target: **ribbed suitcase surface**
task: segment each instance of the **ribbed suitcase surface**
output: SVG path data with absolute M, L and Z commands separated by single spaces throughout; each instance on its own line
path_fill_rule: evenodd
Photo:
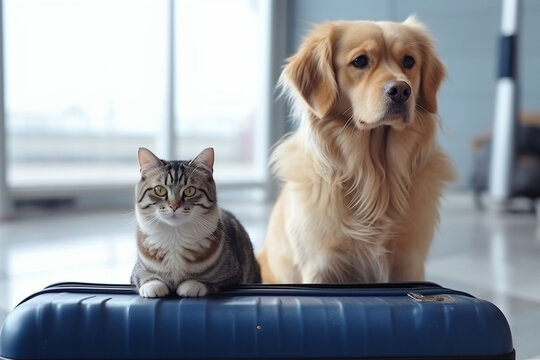
M 508 323 L 497 307 L 486 301 L 430 283 L 353 285 L 293 285 L 271 286 L 263 285 L 238 287 L 204 298 L 179 298 L 143 299 L 130 286 L 74 283 L 64 283 L 51 286 L 31 296 L 16 307 L 5 321 L 0 333 L 0 358 L 7 359 L 199 359 L 253 358 L 276 359 L 280 358 L 349 359 L 415 358 L 472 359 L 476 358 L 511 359 L 515 357 Z

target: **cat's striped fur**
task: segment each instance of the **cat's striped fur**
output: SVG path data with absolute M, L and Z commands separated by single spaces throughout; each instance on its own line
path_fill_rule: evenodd
M 203 296 L 216 291 L 225 286 L 248 283 L 257 283 L 261 281 L 259 266 L 255 259 L 251 242 L 244 228 L 232 214 L 218 206 L 216 187 L 213 177 L 214 152 L 212 148 L 205 149 L 192 161 L 167 161 L 159 159 L 147 149 L 140 148 L 138 156 L 141 173 L 141 178 L 136 188 L 136 216 L 138 225 L 137 238 L 138 259 L 132 272 L 131 280 L 143 297 L 159 297 L 174 292 L 181 296 Z

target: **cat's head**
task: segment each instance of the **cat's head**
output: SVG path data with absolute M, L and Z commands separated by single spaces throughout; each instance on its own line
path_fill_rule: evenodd
M 216 208 L 216 188 L 213 176 L 214 152 L 212 148 L 205 149 L 191 161 L 169 161 L 161 160 L 149 150 L 145 148 L 138 148 L 138 159 L 141 177 L 136 188 L 136 212 L 139 225 L 147 229 L 164 224 L 174 227 L 180 226 L 188 222 L 197 222 L 197 218 L 202 215 L 212 213 Z

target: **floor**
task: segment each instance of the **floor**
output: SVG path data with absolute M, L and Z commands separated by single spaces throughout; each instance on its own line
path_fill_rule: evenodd
M 479 212 L 474 209 L 472 199 L 468 193 L 447 193 L 442 205 L 441 222 L 427 264 L 427 280 L 438 282 L 442 285 L 462 290 L 495 303 L 505 314 L 510 324 L 518 359 L 540 359 L 540 262 L 540 220 L 533 214 L 522 212 L 511 213 Z M 135 259 L 134 234 L 135 225 L 131 208 L 115 208 L 101 211 L 69 211 L 65 209 L 58 209 L 44 213 L 33 213 L 8 221 L 0 222 L 0 323 L 14 306 L 29 294 L 55 282 L 66 281 L 76 281 L 126 283 Z M 221 205 L 237 214 L 248 230 L 256 248 L 261 246 L 264 236 L 269 207 L 259 200 L 225 198 Z

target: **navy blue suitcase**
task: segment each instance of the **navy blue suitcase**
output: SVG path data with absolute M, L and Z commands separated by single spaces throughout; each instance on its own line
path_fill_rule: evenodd
M 27 298 L 7 316 L 0 333 L 0 359 L 246 359 L 250 358 L 265 359 L 301 358 L 322 359 L 515 359 L 509 326 L 504 316 L 495 305 L 467 294 L 427 283 L 351 285 L 261 285 L 235 287 L 204 298 L 186 298 L 170 297 L 158 299 L 142 299 L 131 286 L 75 283 L 61 283 L 49 287 Z

